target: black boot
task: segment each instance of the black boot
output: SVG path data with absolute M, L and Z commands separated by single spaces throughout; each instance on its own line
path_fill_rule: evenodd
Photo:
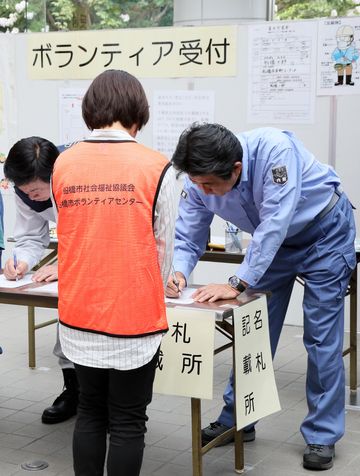
M 65 421 L 77 413 L 78 397 L 78 383 L 76 373 L 74 369 L 63 369 L 64 385 L 64 390 L 55 400 L 51 406 L 45 409 L 42 415 L 42 422 L 46 424 L 52 424 Z
M 334 83 L 335 86 L 342 85 L 343 83 L 343 75 L 339 75 L 338 78 L 337 82 Z
M 349 85 L 353 86 L 354 84 L 355 83 L 351 80 L 352 76 L 353 75 L 346 75 L 346 84 Z

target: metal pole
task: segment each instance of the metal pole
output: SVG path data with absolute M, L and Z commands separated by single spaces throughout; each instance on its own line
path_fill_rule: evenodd
M 35 310 L 34 306 L 28 306 L 28 348 L 29 356 L 28 354 L 29 362 L 29 366 L 30 368 L 34 368 L 36 367 L 35 344 Z
M 273 21 L 274 19 L 274 0 L 267 0 L 267 9 L 266 20 L 269 21 Z
M 191 411 L 192 433 L 192 458 L 193 476 L 202 476 L 202 456 L 201 433 L 201 400 L 197 398 L 191 398 Z
M 24 11 L 25 17 L 25 32 L 28 32 L 28 1 L 25 1 L 25 13 Z
M 329 136 L 329 165 L 336 169 L 336 145 L 337 123 L 337 99 L 336 95 L 330 97 L 330 105 Z

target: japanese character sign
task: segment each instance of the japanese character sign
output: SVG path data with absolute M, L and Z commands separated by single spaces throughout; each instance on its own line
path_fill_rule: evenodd
M 263 296 L 235 310 L 234 311 L 235 345 L 235 370 L 236 410 L 236 423 L 238 430 L 265 416 L 280 410 L 280 405 L 274 376 L 269 337 L 266 296 Z
M 52 33 L 34 33 L 28 37 L 28 67 L 30 79 L 92 79 L 106 69 L 124 69 L 138 77 L 185 77 L 236 76 L 236 26 L 227 26 L 194 27 L 143 29 L 129 29 Z
M 162 340 L 160 352 L 154 384 L 154 391 L 159 393 L 190 397 L 211 399 L 213 391 L 213 362 L 214 348 L 215 316 L 212 312 L 189 309 L 167 308 L 167 315 L 169 330 Z

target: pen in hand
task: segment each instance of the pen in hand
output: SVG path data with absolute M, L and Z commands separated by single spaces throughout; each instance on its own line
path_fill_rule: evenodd
M 15 250 L 13 253 L 13 258 L 14 266 L 15 272 L 17 267 L 18 262 L 17 264 L 17 258 Z M 16 273 L 16 281 L 18 281 L 18 276 Z
M 179 281 L 177 280 L 175 270 L 173 266 L 172 267 L 172 274 L 173 282 L 175 285 L 177 289 L 178 293 L 180 293 L 181 292 L 179 286 Z

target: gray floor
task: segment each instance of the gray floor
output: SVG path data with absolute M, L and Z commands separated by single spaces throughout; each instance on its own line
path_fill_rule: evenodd
M 72 467 L 71 443 L 74 420 L 56 425 L 43 425 L 40 420 L 41 413 L 61 391 L 61 372 L 52 353 L 55 336 L 55 325 L 37 331 L 37 367 L 34 371 L 27 367 L 27 334 L 26 309 L 21 307 L 0 305 L 0 343 L 4 351 L 0 358 L 0 476 L 17 475 L 68 476 L 73 474 Z M 301 337 L 301 328 L 285 326 L 274 364 L 282 408 L 281 412 L 266 418 L 257 424 L 257 441 L 245 445 L 245 474 L 252 476 L 293 476 L 317 474 L 303 469 L 301 463 L 304 444 L 299 431 L 299 425 L 306 411 L 304 389 L 306 360 Z M 142 475 L 170 476 L 191 475 L 190 401 L 184 398 L 155 395 L 149 410 L 149 421 Z M 346 416 L 346 434 L 336 447 L 336 458 L 334 468 L 326 473 L 335 476 L 354 476 L 360 474 L 360 412 L 349 410 Z M 215 392 L 213 401 L 202 401 L 203 425 L 215 419 L 222 405 L 221 395 L 229 374 L 231 362 L 230 350 L 215 357 Z M 215 448 L 204 457 L 204 476 L 233 475 L 233 444 L 219 448 Z M 50 464 L 46 470 L 30 472 L 22 469 L 21 464 L 40 460 Z M 40 311 L 38 320 L 54 315 L 51 311 Z M 348 357 L 344 361 L 348 368 Z

